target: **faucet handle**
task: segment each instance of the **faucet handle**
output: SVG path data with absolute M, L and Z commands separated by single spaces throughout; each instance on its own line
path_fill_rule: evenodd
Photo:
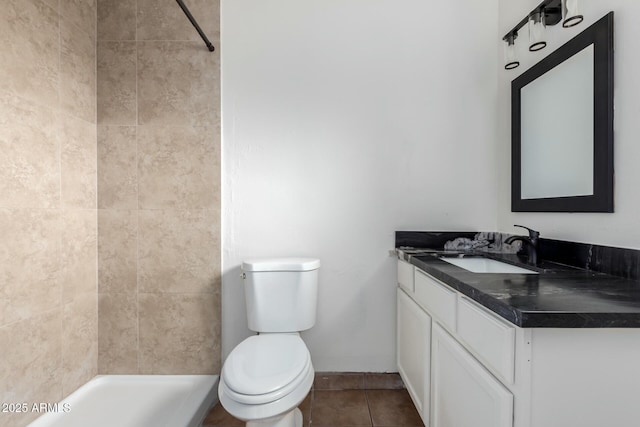
M 529 237 L 533 239 L 537 239 L 539 237 L 540 233 L 537 231 L 525 226 L 519 225 L 514 225 L 514 227 L 519 227 L 527 229 L 529 234 Z

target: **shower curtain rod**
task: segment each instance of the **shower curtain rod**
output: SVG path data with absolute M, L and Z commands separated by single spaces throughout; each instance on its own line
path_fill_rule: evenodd
M 195 28 L 205 43 L 210 52 L 214 52 L 215 48 L 204 33 L 192 15 L 187 7 L 182 0 L 176 0 L 179 5 L 191 23 Z

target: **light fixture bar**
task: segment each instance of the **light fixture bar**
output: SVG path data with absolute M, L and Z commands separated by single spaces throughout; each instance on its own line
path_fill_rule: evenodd
M 507 41 L 512 34 L 517 34 L 521 28 L 528 24 L 530 16 L 535 13 L 545 13 L 544 21 L 546 26 L 553 26 L 559 23 L 562 19 L 562 0 L 545 0 L 523 18 L 525 19 L 521 21 L 504 36 L 502 40 Z

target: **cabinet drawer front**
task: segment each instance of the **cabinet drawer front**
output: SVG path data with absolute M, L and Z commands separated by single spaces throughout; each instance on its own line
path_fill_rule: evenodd
M 415 293 L 414 292 L 414 266 L 407 262 L 398 259 L 397 268 L 397 280 L 399 285 L 404 289 L 411 294 Z
M 494 315 L 463 297 L 459 301 L 458 308 L 457 331 L 459 336 L 488 368 L 504 381 L 513 385 L 514 377 L 515 353 L 515 327 L 499 319 Z
M 420 304 L 437 320 L 450 330 L 455 331 L 457 296 L 456 292 L 427 275 L 416 268 L 415 273 L 415 299 Z

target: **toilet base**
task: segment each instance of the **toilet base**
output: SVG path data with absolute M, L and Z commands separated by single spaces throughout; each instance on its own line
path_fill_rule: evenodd
M 292 411 L 291 411 L 285 415 L 264 420 L 250 421 L 246 423 L 246 427 L 302 427 L 303 417 L 301 412 L 297 407 Z

